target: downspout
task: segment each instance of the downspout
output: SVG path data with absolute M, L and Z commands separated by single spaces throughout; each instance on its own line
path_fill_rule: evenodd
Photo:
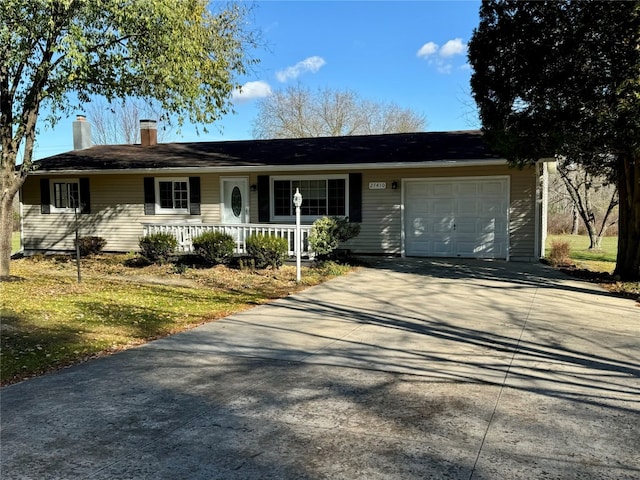
M 543 163 L 542 188 L 541 220 L 541 239 L 540 258 L 546 257 L 546 241 L 548 230 L 548 218 L 549 174 L 549 169 L 550 163 Z
M 541 158 L 536 165 L 537 170 L 536 193 L 535 226 L 535 256 L 538 261 L 546 256 L 546 243 L 548 224 L 548 205 L 549 173 L 556 170 L 557 161 L 556 158 Z
M 542 161 L 538 161 L 535 165 L 535 176 L 536 180 L 535 193 L 535 200 L 534 223 L 535 226 L 533 260 L 539 260 L 542 256 L 543 248 L 541 245 L 542 236 L 541 231 L 542 227 L 541 223 L 542 211 L 542 184 L 543 180 L 544 164 Z

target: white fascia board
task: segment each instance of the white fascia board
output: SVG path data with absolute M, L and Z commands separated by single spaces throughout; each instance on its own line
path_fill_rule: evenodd
M 87 175 L 116 174 L 156 174 L 160 172 L 170 174 L 217 173 L 224 173 L 265 172 L 272 173 L 279 172 L 328 170 L 333 171 L 353 171 L 383 169 L 408 169 L 476 166 L 495 166 L 508 164 L 507 159 L 471 160 L 442 160 L 422 162 L 392 162 L 378 163 L 344 164 L 284 165 L 280 165 L 205 167 L 159 167 L 139 169 L 64 170 L 56 171 L 36 170 L 29 175 L 66 175 L 82 176 Z

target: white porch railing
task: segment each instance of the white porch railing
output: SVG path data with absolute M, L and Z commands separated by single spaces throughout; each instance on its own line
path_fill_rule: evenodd
M 251 235 L 256 234 L 271 235 L 287 239 L 289 247 L 288 256 L 295 256 L 295 236 L 296 226 L 289 224 L 213 224 L 177 223 L 143 223 L 143 235 L 145 236 L 156 233 L 170 233 L 178 240 L 178 252 L 188 253 L 193 251 L 192 240 L 204 232 L 215 231 L 228 234 L 236 240 L 236 254 L 246 254 L 245 240 Z M 308 238 L 311 231 L 312 225 L 301 225 L 302 248 L 301 257 L 314 257 L 309 248 Z

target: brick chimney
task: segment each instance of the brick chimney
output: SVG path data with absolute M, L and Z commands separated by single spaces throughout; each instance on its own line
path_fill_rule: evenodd
M 142 146 L 151 146 L 157 144 L 157 126 L 155 120 L 144 119 L 146 120 L 140 120 L 140 137 Z
M 86 119 L 85 115 L 77 115 L 76 121 L 72 122 L 73 134 L 73 142 L 74 150 L 80 150 L 88 148 L 92 146 L 91 133 L 91 125 Z

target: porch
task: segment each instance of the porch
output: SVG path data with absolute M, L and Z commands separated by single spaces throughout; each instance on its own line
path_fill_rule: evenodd
M 295 256 L 295 242 L 296 226 L 289 224 L 212 224 L 193 223 L 187 222 L 149 223 L 143 223 L 143 236 L 158 233 L 170 233 L 178 240 L 178 253 L 189 253 L 193 251 L 192 240 L 205 232 L 213 231 L 227 234 L 234 238 L 236 243 L 236 254 L 246 254 L 246 246 L 245 239 L 254 234 L 270 235 L 287 239 L 288 245 L 288 255 L 291 257 Z M 300 225 L 302 250 L 300 256 L 312 258 L 313 254 L 310 249 L 308 239 L 312 225 Z

